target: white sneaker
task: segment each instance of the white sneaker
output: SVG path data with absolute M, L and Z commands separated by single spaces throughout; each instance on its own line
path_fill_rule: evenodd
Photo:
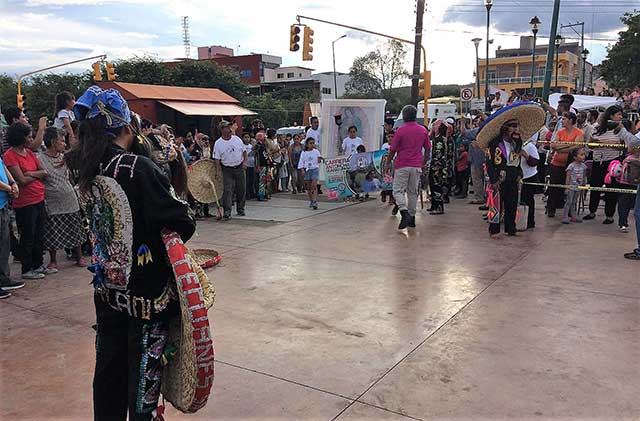
M 33 270 L 34 272 L 39 273 L 46 275 L 58 273 L 58 269 L 56 268 L 50 268 L 43 265 L 40 268 Z
M 623 233 L 628 233 L 629 231 L 629 227 L 624 225 L 619 227 L 619 231 Z
M 43 273 L 39 273 L 33 270 L 22 274 L 22 279 L 29 280 L 36 280 L 45 278 L 45 276 Z

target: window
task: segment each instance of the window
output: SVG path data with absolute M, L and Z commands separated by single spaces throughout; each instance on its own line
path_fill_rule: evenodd
M 281 79 L 284 78 L 284 73 L 278 73 L 277 75 L 277 79 Z
M 296 75 L 292 72 L 288 73 L 287 74 L 287 78 L 294 78 L 295 76 Z
M 299 77 L 302 77 L 302 73 L 299 73 Z
M 491 81 L 492 80 L 496 79 L 497 73 L 495 69 L 489 69 L 488 73 L 488 77 Z
M 244 69 L 240 71 L 240 76 L 243 78 L 248 79 L 252 77 L 252 73 L 251 69 Z
M 324 87 L 326 88 L 322 88 L 322 94 L 328 94 L 328 95 L 332 94 L 332 90 L 333 89 L 329 88 Z

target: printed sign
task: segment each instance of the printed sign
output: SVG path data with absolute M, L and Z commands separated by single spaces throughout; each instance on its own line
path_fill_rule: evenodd
M 473 97 L 473 90 L 470 88 L 462 88 L 460 91 L 460 96 L 461 100 L 466 102 L 471 101 L 471 100 Z
M 392 189 L 393 182 L 392 171 L 387 172 L 388 162 L 387 164 L 388 150 L 379 150 L 377 151 L 353 154 L 349 156 L 340 156 L 332 159 L 328 159 L 324 162 L 325 166 L 327 196 L 333 200 L 338 200 L 347 198 L 356 195 L 371 193 L 376 191 Z

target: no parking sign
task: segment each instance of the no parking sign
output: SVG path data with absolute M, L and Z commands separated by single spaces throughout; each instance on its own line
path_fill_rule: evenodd
M 460 91 L 460 96 L 461 100 L 466 102 L 471 101 L 471 100 L 473 97 L 473 90 L 470 88 L 462 88 Z

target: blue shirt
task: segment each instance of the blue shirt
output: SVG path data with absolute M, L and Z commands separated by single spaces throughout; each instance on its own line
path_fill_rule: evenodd
M 0 157 L 0 181 L 1 181 L 6 184 L 10 184 L 9 183 L 8 177 L 6 173 L 7 170 L 5 165 L 2 159 Z M 9 198 L 9 196 L 8 192 L 2 191 L 0 191 L 0 209 L 4 209 L 8 202 Z

